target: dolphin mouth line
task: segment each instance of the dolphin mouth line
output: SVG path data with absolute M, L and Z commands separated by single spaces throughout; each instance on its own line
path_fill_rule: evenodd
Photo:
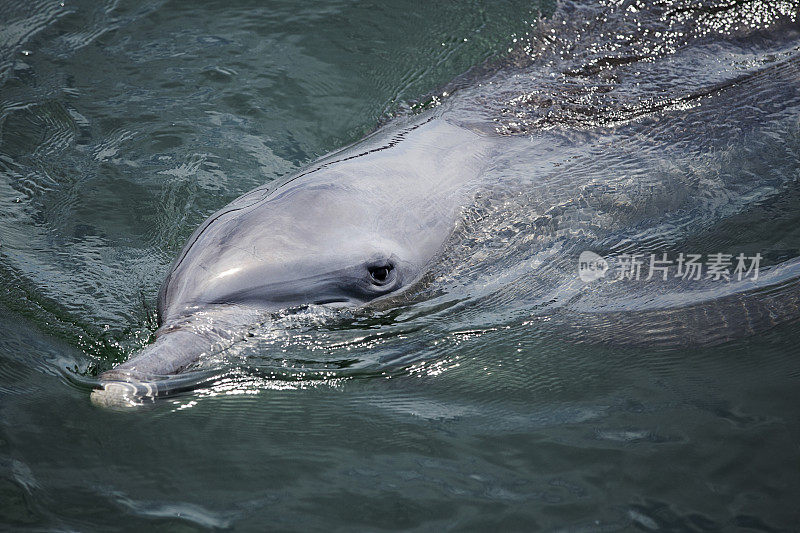
M 318 300 L 313 302 L 313 305 L 320 305 L 341 304 L 352 304 L 352 300 L 345 298 L 329 298 L 327 299 Z

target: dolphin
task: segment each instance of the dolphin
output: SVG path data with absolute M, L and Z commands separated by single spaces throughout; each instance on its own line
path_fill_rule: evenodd
M 215 213 L 194 232 L 174 262 L 158 296 L 159 327 L 153 342 L 132 358 L 100 376 L 104 389 L 93 392 L 93 401 L 104 405 L 135 397 L 158 395 L 159 377 L 177 374 L 208 354 L 227 346 L 268 312 L 300 305 L 357 306 L 401 292 L 418 281 L 452 232 L 461 213 L 497 145 L 490 137 L 450 123 L 438 113 L 412 121 L 390 135 L 378 135 L 363 143 L 323 160 L 316 166 L 277 185 L 256 188 Z
M 125 405 L 176 390 L 161 379 L 181 373 L 208 355 L 223 351 L 273 311 L 304 305 L 361 306 L 409 299 L 446 257 L 448 249 L 463 238 L 464 214 L 487 191 L 502 192 L 496 205 L 508 206 L 524 197 L 525 226 L 532 232 L 519 241 L 529 248 L 564 252 L 570 234 L 600 242 L 625 235 L 624 228 L 652 222 L 647 212 L 658 208 L 657 223 L 681 232 L 688 214 L 709 227 L 724 210 L 743 209 L 765 191 L 778 191 L 782 183 L 769 184 L 747 180 L 716 183 L 716 194 L 707 194 L 710 180 L 695 179 L 690 171 L 651 181 L 641 176 L 642 185 L 608 178 L 604 183 L 584 172 L 566 173 L 565 160 L 589 161 L 602 151 L 625 146 L 622 136 L 650 157 L 660 142 L 666 155 L 680 161 L 711 150 L 704 139 L 726 139 L 727 132 L 755 129 L 763 122 L 792 120 L 791 111 L 800 107 L 800 67 L 794 53 L 794 33 L 786 40 L 763 44 L 762 57 L 785 57 L 779 62 L 737 62 L 710 86 L 691 87 L 692 73 L 716 72 L 716 42 L 674 48 L 670 60 L 686 59 L 678 78 L 659 61 L 621 62 L 615 74 L 622 78 L 627 67 L 631 79 L 649 79 L 664 95 L 657 101 L 633 92 L 632 86 L 611 95 L 603 108 L 605 116 L 586 115 L 584 103 L 605 93 L 586 81 L 602 58 L 577 56 L 588 69 L 562 67 L 564 86 L 552 84 L 555 58 L 539 58 L 523 69 L 507 67 L 462 90 L 459 96 L 421 114 L 396 120 L 358 143 L 326 157 L 305 170 L 282 181 L 254 189 L 212 215 L 193 233 L 169 270 L 158 297 L 158 326 L 154 342 L 125 362 L 99 375 L 101 387 L 92 393 L 93 402 L 106 406 Z M 644 339 L 626 318 L 576 313 L 582 323 L 575 329 L 600 331 L 603 338 L 619 323 L 631 339 Z M 734 316 L 730 310 L 755 309 L 749 299 L 728 292 L 718 321 L 702 325 L 707 332 Z M 785 305 L 757 308 L 771 325 L 776 307 L 795 317 L 799 313 L 794 282 Z M 706 315 L 689 305 L 665 337 L 675 340 L 674 330 L 699 324 L 697 317 Z M 570 282 L 553 281 L 562 299 L 587 293 L 571 274 Z M 774 276 L 783 283 L 799 276 L 797 261 Z M 718 106 L 731 106 L 725 121 L 717 125 L 718 110 L 703 103 L 713 96 Z M 503 176 L 521 166 L 529 176 L 510 185 Z M 665 317 L 660 309 L 651 309 L 646 322 L 651 328 Z M 651 119 L 649 132 L 637 127 L 637 122 L 661 114 L 665 120 Z M 533 273 L 544 283 L 554 271 L 543 268 Z M 744 312 L 748 332 L 756 329 L 750 313 Z M 558 108 L 552 102 L 562 90 L 564 104 Z M 705 294 L 719 295 L 718 289 L 704 286 Z M 698 292 L 682 292 L 684 304 Z M 462 258 L 469 265 L 485 254 Z M 745 42 L 742 49 L 753 54 L 752 45 Z M 542 45 L 552 44 L 545 30 Z M 629 163 L 622 153 L 620 164 Z

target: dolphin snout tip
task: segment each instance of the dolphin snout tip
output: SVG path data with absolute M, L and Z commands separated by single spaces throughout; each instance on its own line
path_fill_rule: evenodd
M 153 388 L 146 383 L 125 381 L 108 381 L 106 382 L 101 382 L 102 388 L 93 390 L 91 394 L 91 402 L 98 407 L 113 409 L 127 409 L 136 408 L 142 406 L 145 400 L 153 400 L 155 396 Z

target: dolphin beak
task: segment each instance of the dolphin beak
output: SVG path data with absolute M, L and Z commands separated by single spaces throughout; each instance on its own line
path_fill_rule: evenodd
M 154 401 L 158 393 L 157 387 L 155 382 L 140 381 L 132 379 L 129 381 L 109 381 L 101 383 L 102 387 L 91 392 L 91 402 L 98 407 L 121 410 L 140 407 L 147 401 Z
M 160 328 L 156 333 L 155 342 L 146 346 L 127 361 L 99 375 L 99 387 L 91 393 L 91 401 L 97 406 L 115 409 L 121 409 L 139 407 L 146 403 L 152 403 L 155 399 L 196 388 L 202 378 L 197 372 L 184 372 L 203 358 L 226 349 L 246 334 L 241 325 L 253 323 L 258 315 L 255 311 L 232 308 L 195 316 L 190 316 Z
M 213 352 L 219 338 L 213 335 L 200 334 L 189 328 L 184 329 L 167 329 L 157 334 L 156 341 L 145 347 L 130 359 L 114 368 L 99 375 L 100 387 L 91 393 L 91 402 L 98 406 L 115 409 L 134 408 L 153 402 L 156 398 L 174 394 L 185 389 L 185 380 L 176 376 L 205 355 Z

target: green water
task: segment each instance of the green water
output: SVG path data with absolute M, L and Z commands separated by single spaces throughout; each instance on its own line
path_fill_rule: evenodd
M 491 530 L 796 530 L 800 525 L 800 440 L 798 323 L 788 323 L 717 346 L 689 349 L 610 347 L 540 336 L 494 309 L 461 311 L 442 319 L 428 310 L 389 327 L 369 318 L 272 332 L 257 346 L 223 365 L 208 384 L 145 409 L 121 412 L 99 409 L 89 402 L 91 378 L 145 345 L 155 327 L 155 296 L 170 264 L 189 234 L 210 214 L 255 186 L 285 176 L 333 150 L 358 140 L 384 121 L 489 57 L 501 55 L 539 18 L 540 6 L 529 2 L 402 3 L 188 2 L 63 1 L 0 1 L 0 529 L 70 531 L 155 530 Z M 800 255 L 795 187 L 689 241 L 713 251 L 720 242 L 764 251 L 773 264 Z M 788 175 L 798 170 L 795 115 L 790 115 L 786 151 L 761 165 Z

